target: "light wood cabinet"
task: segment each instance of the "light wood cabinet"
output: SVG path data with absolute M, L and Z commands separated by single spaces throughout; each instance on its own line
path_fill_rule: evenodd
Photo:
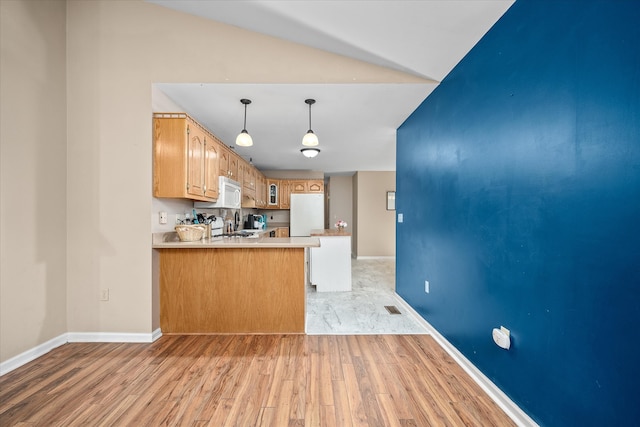
M 154 168 L 153 193 L 154 197 L 177 198 L 185 198 L 194 200 L 207 201 L 215 200 L 218 196 L 218 179 L 211 180 L 211 176 L 217 173 L 217 165 L 218 147 L 207 131 L 190 117 L 183 113 L 155 113 L 153 119 Z
M 268 179 L 257 169 L 185 113 L 154 113 L 154 182 L 153 193 L 154 197 L 183 198 L 202 201 L 214 201 L 219 197 L 218 176 L 224 176 L 239 182 L 243 192 L 242 207 L 255 208 L 290 209 L 290 193 L 324 193 L 324 180 L 292 179 Z
M 247 163 L 245 162 L 242 167 L 243 173 L 243 188 L 255 197 L 256 185 L 256 169 Z
M 225 146 L 220 147 L 219 160 L 219 170 L 220 176 L 230 177 L 230 157 L 231 153 L 229 148 Z
M 287 227 L 280 227 L 276 229 L 276 237 L 289 237 L 289 228 Z
M 280 209 L 290 209 L 291 182 L 288 180 L 280 180 L 280 196 L 279 205 Z
M 281 180 L 269 180 L 268 185 L 268 198 L 269 203 L 268 207 L 283 209 L 290 209 L 290 194 L 309 193 L 324 193 L 324 184 L 323 180 L 313 180 L 283 179 Z M 271 186 L 275 184 L 277 205 L 272 204 Z
M 241 183 L 243 188 L 242 205 L 243 208 L 267 208 L 266 195 L 267 191 L 266 186 L 266 178 L 258 169 L 241 158 L 239 171 L 240 170 L 242 177 Z
M 159 249 L 160 325 L 163 333 L 190 334 L 222 333 L 249 334 L 276 333 L 280 334 L 305 333 L 305 289 L 303 285 L 305 278 L 305 248 L 245 248 L 221 249 L 215 248 L 195 249 Z
M 237 181 L 241 180 L 240 175 L 240 166 L 241 158 L 231 150 L 230 151 L 231 153 L 229 159 L 229 171 L 231 175 L 230 178 Z
M 311 180 L 307 182 L 307 192 L 312 193 L 324 193 L 324 181 L 322 180 Z
M 242 178 L 239 173 L 239 169 L 240 157 L 231 150 L 230 148 L 223 144 L 221 144 L 220 156 L 219 169 L 220 176 L 224 176 L 236 181 L 242 181 Z
M 204 169 L 205 177 L 204 175 L 205 180 L 204 195 L 208 198 L 217 199 L 219 195 L 219 190 L 218 186 L 219 180 L 219 158 L 220 144 L 210 135 L 205 138 L 205 165 Z
M 291 189 L 290 192 L 293 193 L 324 193 L 324 180 L 290 180 Z
M 259 208 L 267 208 L 267 190 L 266 177 L 260 172 L 256 169 L 256 201 Z
M 280 200 L 280 180 L 271 179 L 267 179 L 267 207 L 272 208 L 280 208 L 279 198 Z
M 291 194 L 296 193 L 307 193 L 308 191 L 308 181 L 306 180 L 291 180 L 290 183 L 290 192 Z

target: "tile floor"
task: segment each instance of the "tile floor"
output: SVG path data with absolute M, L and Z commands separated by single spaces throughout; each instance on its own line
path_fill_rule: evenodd
M 352 292 L 316 292 L 314 287 L 307 287 L 307 334 L 313 335 L 322 334 L 427 334 L 427 330 L 402 308 L 395 295 L 395 259 L 370 259 L 358 260 L 352 259 Z M 390 314 L 384 306 L 396 306 L 402 314 Z

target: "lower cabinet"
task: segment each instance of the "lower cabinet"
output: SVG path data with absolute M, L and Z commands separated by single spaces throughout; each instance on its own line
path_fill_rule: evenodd
M 287 227 L 280 227 L 276 229 L 276 237 L 289 237 L 289 228 Z
M 305 248 L 261 248 L 195 249 L 159 249 L 160 313 L 161 332 L 180 334 L 219 333 L 305 333 Z

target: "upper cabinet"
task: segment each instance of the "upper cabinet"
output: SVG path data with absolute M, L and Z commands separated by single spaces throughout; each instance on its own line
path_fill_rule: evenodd
M 290 203 L 291 185 L 291 181 L 287 180 L 280 180 L 280 196 L 279 205 L 280 209 L 290 209 Z
M 324 184 L 323 180 L 291 180 L 290 183 L 291 188 L 290 193 L 324 193 Z
M 324 193 L 324 180 L 288 179 L 268 179 L 257 169 L 185 113 L 155 113 L 153 117 L 154 172 L 153 191 L 154 197 L 176 198 L 185 198 L 200 201 L 214 201 L 219 197 L 218 176 L 224 176 L 239 182 L 242 189 L 242 207 L 257 208 L 290 209 L 290 193 Z
M 289 181 L 290 185 L 290 193 L 307 193 L 308 191 L 308 181 L 306 180 L 293 180 Z
M 255 195 L 256 189 L 256 169 L 247 163 L 243 166 L 243 187 L 249 194 Z
M 256 203 L 259 208 L 267 208 L 267 190 L 266 185 L 267 180 L 265 176 L 260 172 L 256 168 Z
M 219 156 L 221 143 L 220 143 L 211 135 L 205 136 L 205 151 L 204 182 L 205 180 L 204 193 L 205 197 L 212 199 L 217 199 L 219 195 L 219 190 L 218 186 L 219 180 Z
M 223 144 L 221 144 L 220 160 L 219 162 L 220 176 L 224 176 L 236 181 L 241 181 L 242 179 L 240 174 L 241 170 L 240 164 L 241 158 L 230 149 L 230 148 Z
M 155 113 L 153 119 L 154 178 L 153 183 L 153 197 L 180 198 L 187 198 L 195 200 L 208 201 L 217 199 L 218 195 L 218 180 L 210 178 L 218 173 L 218 149 L 217 144 L 208 132 L 187 115 L 182 113 Z
M 242 178 L 241 182 L 243 190 L 242 191 L 242 207 L 247 208 L 267 208 L 266 195 L 266 177 L 256 168 L 248 162 L 243 159 L 240 159 L 240 164 L 239 171 Z
M 279 200 L 280 192 L 280 180 L 271 179 L 267 179 L 267 207 L 272 208 L 279 208 L 280 206 Z
M 312 180 L 308 181 L 308 187 L 307 189 L 309 193 L 324 193 L 324 181 L 322 180 Z
M 290 195 L 293 193 L 324 193 L 324 184 L 323 180 L 279 179 L 274 179 L 270 178 L 266 180 L 265 189 L 265 195 L 266 201 L 263 207 L 274 209 L 290 209 Z

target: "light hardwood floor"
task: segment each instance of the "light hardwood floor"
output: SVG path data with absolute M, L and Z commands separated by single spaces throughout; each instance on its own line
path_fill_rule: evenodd
M 0 378 L 0 426 L 277 426 L 513 426 L 512 422 L 493 402 L 428 335 L 228 335 L 202 336 L 164 336 L 152 344 L 95 343 L 67 344 Z

